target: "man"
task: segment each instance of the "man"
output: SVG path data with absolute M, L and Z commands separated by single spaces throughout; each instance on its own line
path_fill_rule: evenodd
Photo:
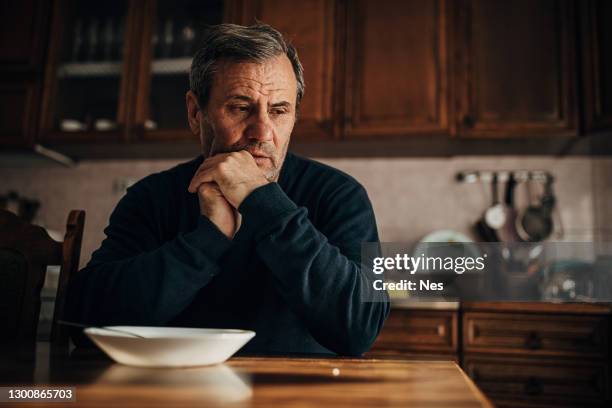
M 378 240 L 374 215 L 365 190 L 354 179 L 334 169 L 286 152 L 304 90 L 303 72 L 294 47 L 287 45 L 279 32 L 266 25 L 247 27 L 226 24 L 212 27 L 193 60 L 186 99 L 189 128 L 201 141 L 202 157 L 146 178 L 131 187 L 114 211 L 105 232 L 107 236 L 86 267 L 75 276 L 69 296 L 71 319 L 90 325 L 128 324 L 252 329 L 257 335 L 243 350 L 260 353 L 334 353 L 355 356 L 367 351 L 377 336 L 388 313 L 387 293 L 373 291 L 371 282 L 360 268 L 360 243 Z

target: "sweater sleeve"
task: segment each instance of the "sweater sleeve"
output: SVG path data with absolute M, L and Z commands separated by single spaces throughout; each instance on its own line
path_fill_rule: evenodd
M 325 234 L 315 228 L 309 219 L 305 208 L 298 208 L 276 183 L 270 183 L 255 190 L 244 200 L 239 209 L 243 217 L 243 227 L 252 231 L 258 254 L 271 271 L 277 289 L 294 313 L 301 319 L 318 342 L 330 350 L 343 355 L 359 355 L 368 350 L 376 338 L 389 312 L 389 301 L 387 293 L 373 290 L 371 279 L 360 267 L 361 242 L 379 242 L 373 211 L 365 190 L 359 184 L 347 183 L 329 198 L 325 219 Z
M 206 217 L 200 216 L 194 231 L 179 235 L 170 241 L 163 242 L 163 214 L 170 211 L 162 205 L 167 202 L 153 193 L 153 189 L 141 182 L 129 189 L 127 194 L 122 198 L 111 215 L 109 224 L 105 231 L 107 236 L 86 267 L 77 273 L 71 283 L 68 295 L 68 312 L 71 320 L 92 325 L 130 324 L 147 325 L 164 325 L 190 304 L 198 291 L 220 272 L 219 260 L 232 243 Z

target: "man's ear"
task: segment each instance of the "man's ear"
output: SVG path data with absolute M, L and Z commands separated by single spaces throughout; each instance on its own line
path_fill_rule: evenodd
M 188 121 L 189 127 L 193 134 L 198 137 L 200 136 L 200 123 L 203 114 L 199 107 L 198 103 L 197 98 L 191 90 L 186 93 L 186 105 L 188 117 Z

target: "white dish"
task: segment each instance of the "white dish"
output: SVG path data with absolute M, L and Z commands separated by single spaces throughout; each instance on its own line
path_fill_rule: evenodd
M 112 130 L 116 128 L 116 124 L 114 121 L 107 119 L 96 119 L 94 123 L 94 128 L 99 131 L 107 131 Z
M 430 233 L 420 240 L 416 246 L 413 255 L 414 257 L 425 256 L 441 256 L 441 255 L 454 257 L 459 256 L 469 256 L 476 259 L 482 255 L 478 247 L 471 238 L 460 232 L 452 230 L 438 230 Z
M 77 120 L 71 119 L 63 119 L 60 123 L 60 127 L 62 131 L 71 132 L 83 131 L 86 130 L 86 125 L 83 123 Z
M 428 234 L 423 238 L 419 241 L 422 243 L 470 243 L 474 241 L 466 236 L 466 235 L 454 230 L 437 230 Z
M 181 367 L 210 365 L 224 362 L 256 335 L 254 331 L 242 330 L 157 327 L 130 326 L 108 326 L 109 329 L 116 329 L 136 334 L 145 338 L 134 337 L 129 335 L 100 328 L 88 328 L 84 330 L 85 334 L 99 347 L 115 361 L 126 365 L 146 367 Z

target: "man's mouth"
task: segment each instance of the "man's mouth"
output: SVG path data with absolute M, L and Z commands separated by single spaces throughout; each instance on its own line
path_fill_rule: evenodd
M 246 150 L 255 158 L 269 158 L 269 155 L 266 154 L 260 151 L 258 151 Z
M 272 161 L 270 156 L 266 154 L 261 152 L 251 151 L 247 150 L 252 156 L 257 164 L 260 165 L 264 165 L 268 164 Z
M 271 160 L 269 157 L 265 156 L 259 156 L 253 155 L 253 157 L 255 161 L 258 166 L 265 166 L 270 164 Z

